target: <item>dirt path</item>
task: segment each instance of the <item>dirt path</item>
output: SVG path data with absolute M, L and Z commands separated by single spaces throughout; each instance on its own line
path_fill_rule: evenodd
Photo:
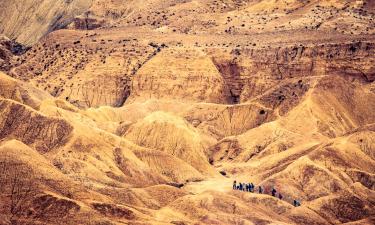
M 233 184 L 233 180 L 232 178 L 228 178 L 222 177 L 224 178 L 214 178 L 198 182 L 190 183 L 185 186 L 184 189 L 194 194 L 198 194 L 202 193 L 206 191 L 212 191 L 227 192 L 231 190 Z

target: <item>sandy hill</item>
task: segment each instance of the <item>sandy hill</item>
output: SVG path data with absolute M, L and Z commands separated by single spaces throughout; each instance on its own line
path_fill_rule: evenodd
M 374 1 L 230 0 L 167 0 L 110 0 L 74 1 L 1 1 L 0 19 L 0 120 L 0 224 L 227 224 L 375 224 L 375 70 Z M 231 189 L 234 182 L 252 182 L 257 186 L 254 193 Z M 282 195 L 282 199 L 270 195 L 273 187 Z M 292 200 L 300 200 L 301 206 L 295 207 Z M 263 186 L 264 192 L 259 194 L 259 185 Z

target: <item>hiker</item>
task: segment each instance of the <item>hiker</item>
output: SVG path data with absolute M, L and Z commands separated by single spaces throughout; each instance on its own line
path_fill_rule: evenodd
M 272 189 L 271 193 L 274 198 L 276 195 L 276 191 L 277 193 L 276 189 L 272 188 Z
M 280 192 L 278 195 L 278 197 L 281 201 L 283 197 Z
M 242 191 L 243 189 L 243 184 L 241 183 L 240 182 L 239 189 L 240 190 Z
M 249 184 L 246 184 L 245 186 L 246 188 L 246 192 L 249 192 L 249 187 L 250 189 Z
M 259 194 L 262 194 L 263 192 L 262 186 L 259 186 Z
M 301 206 L 300 202 L 298 200 L 294 200 L 293 203 L 294 206 L 296 207 Z
M 255 187 L 253 183 L 251 183 L 250 186 L 250 191 L 253 192 L 254 192 L 254 189 Z
M 233 190 L 236 190 L 237 189 L 236 180 L 233 182 Z

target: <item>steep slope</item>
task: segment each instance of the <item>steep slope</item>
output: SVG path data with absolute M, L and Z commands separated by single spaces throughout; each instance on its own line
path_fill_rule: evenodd
M 214 171 L 210 167 L 206 156 L 207 148 L 215 141 L 207 137 L 202 136 L 198 131 L 185 121 L 178 117 L 173 116 L 173 115 L 161 112 L 154 112 L 129 128 L 124 136 L 129 140 L 139 145 L 153 149 L 157 149 L 182 159 L 187 162 L 203 174 L 214 174 Z
M 74 17 L 84 12 L 91 4 L 92 0 L 75 0 L 71 1 L 59 0 L 55 1 L 47 0 L 32 0 L 22 1 L 16 0 L 18 1 L 1 1 L 0 6 L 1 10 L 0 15 L 0 32 L 8 37 L 26 45 L 31 45 L 37 42 L 41 37 L 54 30 L 64 27 L 71 22 Z
M 210 59 L 203 52 L 177 48 L 165 50 L 146 63 L 137 73 L 132 84 L 131 102 L 133 98 L 141 98 L 145 99 L 154 98 L 159 99 L 171 97 L 175 99 L 179 97 L 185 100 L 199 101 L 219 103 L 224 102 L 221 95 L 224 90 L 222 77 Z M 173 64 L 169 63 L 170 57 L 175 59 Z

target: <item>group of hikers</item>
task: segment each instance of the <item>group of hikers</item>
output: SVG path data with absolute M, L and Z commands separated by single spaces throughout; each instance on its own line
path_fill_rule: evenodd
M 238 190 L 242 191 L 251 192 L 253 193 L 257 191 L 255 191 L 256 186 L 252 183 L 240 183 L 240 181 L 237 185 L 237 181 L 234 181 L 233 184 L 233 190 Z M 274 188 L 272 188 L 271 191 L 271 195 L 280 199 L 281 200 L 283 199 L 283 195 Z M 301 204 L 298 200 L 294 199 L 293 201 L 293 205 L 296 207 L 301 206 Z M 258 192 L 259 194 L 263 194 L 265 192 L 263 187 L 259 185 L 258 188 Z

